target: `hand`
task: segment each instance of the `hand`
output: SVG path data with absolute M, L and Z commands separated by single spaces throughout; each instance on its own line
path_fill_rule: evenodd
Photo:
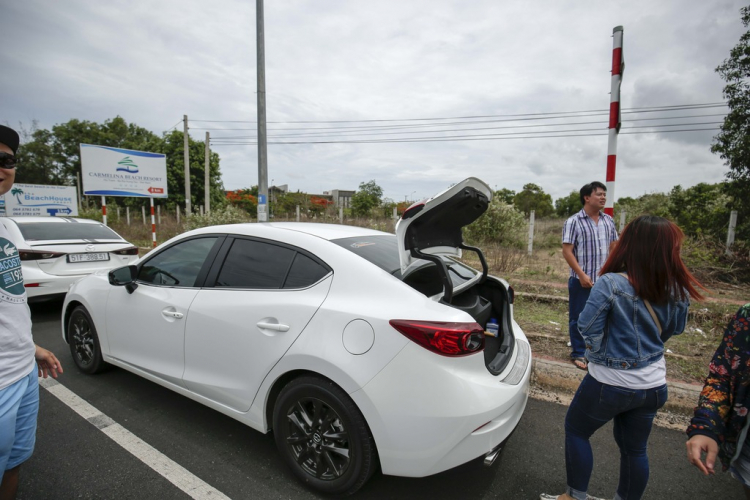
M 52 352 L 38 346 L 36 346 L 35 358 L 38 366 L 38 376 L 40 377 L 47 378 L 50 374 L 53 378 L 57 378 L 58 372 L 63 373 L 62 367 L 59 361 Z
M 692 437 L 686 442 L 687 451 L 687 455 L 689 462 L 698 468 L 704 475 L 715 474 L 714 466 L 718 452 L 718 444 L 714 439 L 708 436 L 699 434 Z M 705 462 L 701 461 L 701 453 L 705 451 Z
M 594 284 L 590 277 L 584 273 L 581 273 L 581 275 L 579 275 L 579 281 L 582 287 L 585 288 L 592 288 Z

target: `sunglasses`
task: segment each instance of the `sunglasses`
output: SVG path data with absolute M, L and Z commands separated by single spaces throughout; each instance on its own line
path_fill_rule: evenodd
M 7 169 L 14 169 L 17 165 L 15 155 L 4 152 L 0 152 L 0 168 Z

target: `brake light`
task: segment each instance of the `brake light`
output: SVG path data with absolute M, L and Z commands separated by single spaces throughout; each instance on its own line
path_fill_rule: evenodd
M 425 207 L 425 203 L 423 201 L 419 201 L 414 203 L 406 209 L 402 215 L 402 219 L 406 220 L 412 217 L 421 211 Z
M 139 255 L 139 249 L 134 246 L 123 249 L 111 252 L 117 255 Z
M 60 257 L 66 255 L 65 253 L 44 251 L 30 250 L 23 250 L 19 252 L 19 256 L 20 260 L 24 261 L 37 260 L 42 260 L 55 258 Z
M 431 351 L 444 356 L 463 356 L 482 351 L 484 347 L 484 329 L 477 323 L 460 323 L 402 320 L 390 320 L 390 325 L 411 340 Z

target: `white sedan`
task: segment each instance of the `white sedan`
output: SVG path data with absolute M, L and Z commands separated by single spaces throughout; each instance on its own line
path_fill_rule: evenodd
M 67 217 L 51 217 L 30 216 L 26 217 L 0 217 L 0 221 L 8 231 L 16 244 L 21 261 L 25 287 L 29 301 L 63 298 L 71 284 L 85 276 L 99 270 L 108 270 L 135 262 L 138 258 L 139 249 L 111 229 L 97 221 Z
M 278 449 L 295 475 L 310 487 L 326 493 L 349 494 L 360 488 L 379 466 L 383 474 L 421 477 L 441 472 L 482 456 L 489 465 L 519 422 L 527 402 L 531 361 L 529 342 L 513 318 L 513 293 L 507 282 L 464 265 L 457 259 L 462 249 L 476 252 L 484 264 L 482 252 L 462 244 L 461 229 L 486 211 L 492 192 L 486 184 L 472 177 L 430 199 L 410 207 L 398 223 L 396 235 L 356 227 L 307 223 L 264 223 L 206 227 L 175 237 L 130 266 L 84 278 L 72 287 L 63 304 L 63 336 L 79 369 L 92 374 L 111 364 L 130 371 L 228 415 L 264 433 L 273 430 Z M 484 332 L 487 323 L 498 323 L 499 332 Z

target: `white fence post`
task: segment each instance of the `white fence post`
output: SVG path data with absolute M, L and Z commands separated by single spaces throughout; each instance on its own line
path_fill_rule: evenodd
M 127 205 L 126 210 L 127 225 L 130 226 L 131 222 L 130 215 L 129 205 L 128 207 Z
M 343 223 L 343 208 L 339 208 L 339 220 L 342 225 Z
M 623 210 L 620 214 L 619 229 L 620 234 L 623 230 L 625 225 L 626 217 L 626 212 L 624 211 Z
M 532 255 L 533 247 L 534 223 L 535 223 L 535 211 L 531 209 L 530 213 L 529 226 L 528 250 L 528 255 L 530 256 Z
M 146 225 L 146 215 L 145 206 L 142 206 L 142 216 L 143 224 Z
M 178 225 L 180 222 L 180 207 L 178 204 L 176 207 L 176 218 Z
M 157 208 L 157 222 L 160 226 L 161 224 L 160 206 L 160 205 L 157 205 L 156 210 Z
M 730 214 L 730 218 L 725 252 L 727 255 L 731 255 L 730 246 L 734 243 L 735 235 L 735 231 L 737 219 L 738 212 L 736 210 L 732 210 Z
M 296 205 L 296 221 L 299 222 L 300 222 L 300 206 L 298 205 Z

